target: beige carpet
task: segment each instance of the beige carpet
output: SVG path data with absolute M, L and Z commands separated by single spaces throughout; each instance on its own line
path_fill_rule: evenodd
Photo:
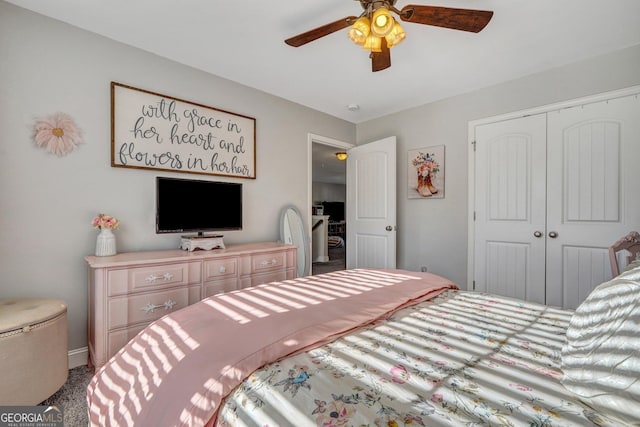
M 322 274 L 334 271 L 343 270 L 345 269 L 345 248 L 329 248 L 329 261 L 322 263 L 312 263 L 312 275 Z
M 56 406 L 63 410 L 64 422 L 64 427 L 86 427 L 88 423 L 86 396 L 86 389 L 89 382 L 93 375 L 93 373 L 86 365 L 70 369 L 67 381 L 59 390 L 46 400 L 39 405 L 46 406 Z

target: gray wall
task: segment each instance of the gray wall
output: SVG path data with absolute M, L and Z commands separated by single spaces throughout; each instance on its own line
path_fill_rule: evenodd
M 0 297 L 57 297 L 67 301 L 69 321 L 69 349 L 86 347 L 87 273 L 83 257 L 94 253 L 97 231 L 91 228 L 90 220 L 101 211 L 121 219 L 121 227 L 116 231 L 118 252 L 177 248 L 179 235 L 155 235 L 155 175 L 240 182 L 244 184 L 244 231 L 225 233 L 225 242 L 274 241 L 279 237 L 278 215 L 283 205 L 294 204 L 308 217 L 311 208 L 307 204 L 307 134 L 311 133 L 353 143 L 355 139 L 355 125 L 116 42 L 0 1 L 0 219 L 0 269 L 2 273 Z M 257 179 L 250 180 L 110 167 L 110 81 L 118 82 L 257 118 Z M 32 140 L 33 119 L 59 111 L 71 114 L 84 132 L 85 143 L 65 157 L 58 157 L 36 147 Z
M 467 94 L 436 102 L 357 125 L 357 145 L 392 135 L 397 136 L 398 174 L 398 267 L 414 270 L 426 265 L 430 271 L 448 277 L 464 288 L 467 280 L 467 240 L 468 221 L 467 217 L 468 161 L 468 121 L 545 105 L 640 84 L 640 45 Z M 442 144 L 446 145 L 446 183 L 445 198 L 429 200 L 407 199 L 407 150 Z

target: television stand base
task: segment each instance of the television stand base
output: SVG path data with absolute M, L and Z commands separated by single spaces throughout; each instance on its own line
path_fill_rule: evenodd
M 225 248 L 222 235 L 218 235 L 214 236 L 181 236 L 180 249 L 191 251 L 198 249 L 206 250 L 221 249 Z

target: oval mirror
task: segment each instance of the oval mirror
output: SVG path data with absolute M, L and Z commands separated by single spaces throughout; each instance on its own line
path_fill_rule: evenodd
M 283 242 L 297 246 L 297 277 L 302 277 L 308 275 L 310 258 L 308 252 L 308 240 L 300 212 L 295 206 L 287 206 L 281 211 L 280 220 L 280 238 Z

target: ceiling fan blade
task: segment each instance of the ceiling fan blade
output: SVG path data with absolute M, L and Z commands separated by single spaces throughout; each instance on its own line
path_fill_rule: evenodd
M 372 66 L 372 72 L 380 71 L 390 67 L 391 65 L 390 49 L 388 47 L 386 41 L 383 40 L 381 46 L 382 52 L 371 52 Z
M 358 18 L 354 16 L 350 16 L 327 24 L 297 35 L 285 40 L 285 43 L 294 47 L 298 47 L 325 36 L 348 27 Z
M 481 31 L 488 23 L 491 19 L 493 15 L 492 11 L 451 8 L 435 6 L 413 5 L 407 5 L 401 9 L 400 17 L 403 21 L 447 28 L 477 33 Z

